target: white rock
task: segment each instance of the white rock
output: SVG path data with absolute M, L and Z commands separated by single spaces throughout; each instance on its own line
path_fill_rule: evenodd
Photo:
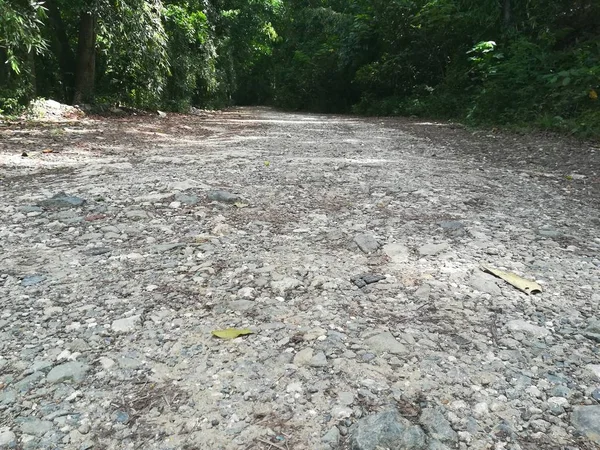
M 392 263 L 399 264 L 408 262 L 410 253 L 409 248 L 401 244 L 393 243 L 395 244 L 388 244 L 383 247 L 383 251 L 390 259 Z
M 541 338 L 549 335 L 550 331 L 545 328 L 537 326 L 528 322 L 524 320 L 515 320 L 508 322 L 507 327 L 511 332 L 522 332 L 538 338 Z
M 111 329 L 116 332 L 130 332 L 134 330 L 138 324 L 140 320 L 140 315 L 136 315 L 126 318 L 118 319 L 112 322 Z

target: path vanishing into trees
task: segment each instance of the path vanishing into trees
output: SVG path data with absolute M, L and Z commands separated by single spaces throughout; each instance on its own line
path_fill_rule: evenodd
M 374 450 L 376 445 L 418 449 L 594 449 L 599 445 L 600 389 L 600 216 L 600 147 L 549 135 L 516 135 L 495 131 L 472 131 L 452 124 L 411 120 L 287 113 L 264 108 L 241 108 L 198 115 L 132 116 L 4 125 L 0 127 L 0 448 L 125 449 L 335 449 Z M 483 263 L 539 282 L 543 292 L 529 296 L 480 269 Z M 231 340 L 219 339 L 210 333 L 231 327 L 254 332 Z

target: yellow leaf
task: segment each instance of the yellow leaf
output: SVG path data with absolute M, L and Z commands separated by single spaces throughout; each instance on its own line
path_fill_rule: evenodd
M 598 95 L 597 93 L 593 88 L 589 93 L 589 98 L 593 100 L 597 100 L 598 99 Z
M 213 335 L 222 339 L 231 340 L 243 335 L 253 334 L 253 331 L 249 329 L 243 329 L 229 328 L 224 330 L 218 330 L 212 331 Z
M 270 161 L 265 161 L 264 164 L 267 168 L 268 167 L 270 166 Z
M 542 288 L 539 284 L 534 281 L 527 280 L 513 273 L 500 270 L 494 268 L 486 265 L 482 265 L 482 270 L 486 271 L 502 279 L 518 289 L 528 294 L 537 293 L 541 293 Z
M 235 206 L 238 208 L 244 208 L 249 206 L 249 205 L 242 202 L 235 202 L 234 205 Z

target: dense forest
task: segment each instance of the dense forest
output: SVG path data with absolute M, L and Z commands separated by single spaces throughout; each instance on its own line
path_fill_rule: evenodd
M 385 115 L 410 115 L 453 119 L 474 124 L 525 125 L 588 136 L 600 136 L 600 0 L 44 0 L 0 0 L 0 113 L 11 114 L 37 96 L 75 104 L 117 104 L 140 108 L 185 111 L 191 106 L 213 108 L 236 104 L 269 104 L 291 109 Z

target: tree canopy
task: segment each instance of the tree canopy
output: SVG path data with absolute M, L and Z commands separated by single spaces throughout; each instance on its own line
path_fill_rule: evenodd
M 508 124 L 534 123 L 540 127 L 591 135 L 600 135 L 600 107 L 597 99 L 600 83 L 600 2 L 593 0 L 170 0 L 0 0 L 0 110 L 10 112 L 38 95 L 70 103 L 104 103 L 182 111 L 192 107 L 218 107 L 235 104 L 270 104 L 292 109 L 452 118 L 475 123 Z

